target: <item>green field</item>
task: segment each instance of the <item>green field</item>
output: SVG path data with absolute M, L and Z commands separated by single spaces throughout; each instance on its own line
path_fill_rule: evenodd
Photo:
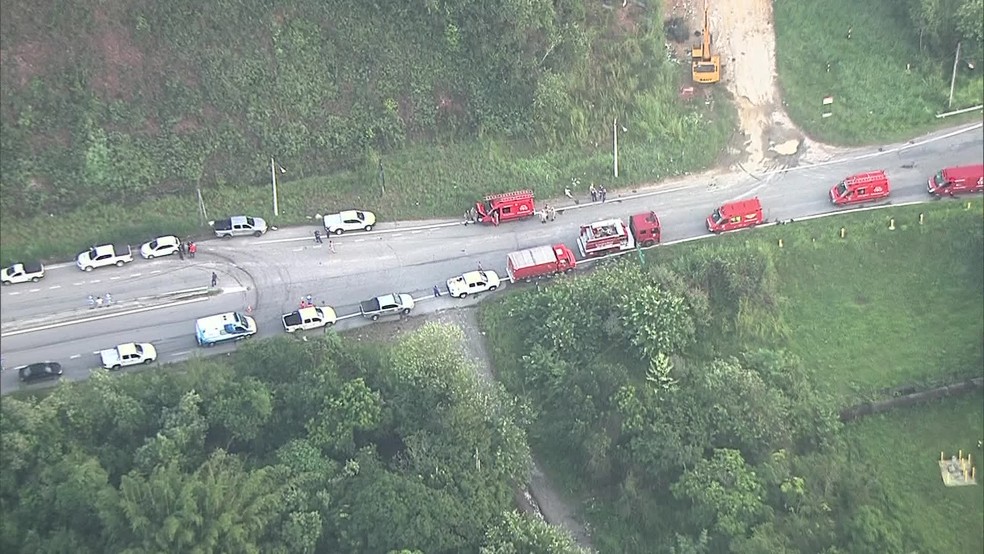
M 778 227 L 767 231 L 770 236 L 784 239 L 784 249 L 775 251 L 791 348 L 828 381 L 835 394 L 846 399 L 896 386 L 945 380 L 953 376 L 980 375 L 984 361 L 984 293 L 980 284 L 984 281 L 982 202 L 976 200 L 968 211 L 958 202 L 888 209 L 825 219 L 803 225 Z M 837 239 L 840 227 L 846 228 L 847 240 Z M 896 218 L 896 231 L 888 230 L 890 218 Z M 924 225 L 918 225 L 918 213 L 925 213 Z
M 893 515 L 908 532 L 922 538 L 923 544 L 934 545 L 937 552 L 984 552 L 984 496 L 982 492 L 984 451 L 976 446 L 984 436 L 984 395 L 978 393 L 870 417 L 847 426 L 846 435 L 853 448 L 852 459 L 862 470 L 877 473 L 892 504 Z M 959 449 L 970 454 L 977 469 L 978 486 L 944 487 L 937 464 L 941 450 L 948 456 L 957 455 Z
M 931 54 L 929 38 L 921 51 L 919 33 L 905 12 L 903 3 L 892 0 L 874 0 L 860 4 L 851 0 L 822 0 L 812 2 L 777 0 L 774 4 L 778 77 L 786 108 L 793 121 L 812 137 L 823 142 L 842 144 L 862 144 L 900 140 L 941 125 L 953 125 L 968 120 L 980 121 L 980 111 L 965 116 L 936 120 L 935 114 L 951 111 L 947 106 L 954 53 L 948 48 L 946 54 Z M 958 73 L 952 110 L 984 104 L 984 77 L 979 69 L 969 71 L 964 65 Z M 834 97 L 833 117 L 821 118 L 821 99 L 828 94 Z M 980 47 L 967 43 L 961 57 L 980 64 Z M 851 39 L 847 39 L 847 29 L 852 29 Z

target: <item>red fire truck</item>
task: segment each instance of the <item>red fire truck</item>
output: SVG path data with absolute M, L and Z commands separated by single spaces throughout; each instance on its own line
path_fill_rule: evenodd
M 582 257 L 588 258 L 601 256 L 634 248 L 638 244 L 645 246 L 651 246 L 659 242 L 661 233 L 659 220 L 653 211 L 634 215 L 630 219 L 630 224 L 627 228 L 622 219 L 614 219 L 604 220 L 581 226 L 577 244 Z
M 533 216 L 535 211 L 533 190 L 523 190 L 486 196 L 484 201 L 476 203 L 475 208 L 477 215 L 477 222 L 496 224 L 507 221 Z
M 566 246 L 561 244 L 551 246 L 547 245 L 518 251 L 508 254 L 507 267 L 507 273 L 512 283 L 522 279 L 527 282 L 535 279 L 572 271 L 576 266 L 576 261 L 573 252 Z
M 659 219 L 653 211 L 645 213 L 636 214 L 630 217 L 630 230 L 636 241 L 644 247 L 648 247 L 660 243 L 661 239 L 661 227 Z
M 885 198 L 890 195 L 890 186 L 889 181 L 883 170 L 879 170 L 850 176 L 831 188 L 829 195 L 834 205 L 843 205 L 863 202 Z
M 717 233 L 755 226 L 765 222 L 761 205 L 758 197 L 746 200 L 726 203 L 712 213 L 706 220 L 706 226 L 710 232 Z
M 928 192 L 938 198 L 944 195 L 954 196 L 961 194 L 975 193 L 984 191 L 984 164 L 945 168 L 929 179 Z

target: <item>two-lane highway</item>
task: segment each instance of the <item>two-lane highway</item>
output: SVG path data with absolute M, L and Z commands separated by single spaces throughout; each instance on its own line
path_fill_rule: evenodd
M 249 310 L 257 320 L 260 337 L 282 334 L 280 315 L 296 308 L 301 298 L 310 294 L 316 302 L 334 306 L 341 317 L 357 314 L 359 301 L 388 292 L 410 292 L 421 301 L 415 315 L 477 300 L 431 299 L 431 287 L 479 265 L 504 273 L 506 254 L 517 249 L 562 242 L 573 248 L 580 224 L 652 210 L 662 218 L 664 243 L 707 235 L 703 220 L 714 208 L 731 199 L 759 196 L 769 220 L 786 220 L 836 211 L 829 200 L 828 189 L 849 174 L 884 168 L 892 181 L 892 203 L 927 201 L 926 179 L 943 166 L 984 162 L 984 145 L 979 124 L 956 132 L 941 133 L 905 144 L 851 151 L 827 162 L 806 167 L 790 167 L 764 174 L 730 173 L 686 178 L 637 193 L 610 194 L 607 203 L 587 203 L 581 190 L 581 204 L 559 203 L 557 220 L 543 225 L 536 217 L 495 227 L 464 225 L 459 221 L 380 223 L 373 232 L 326 237 L 323 244 L 314 244 L 314 226 L 271 230 L 265 237 L 201 241 L 196 260 L 138 260 L 122 268 L 106 268 L 83 274 L 73 266 L 52 267 L 42 282 L 4 287 L 0 312 L 2 347 L 5 368 L 45 359 L 62 362 L 70 379 L 86 378 L 97 362 L 94 352 L 121 342 L 146 341 L 157 345 L 162 363 L 235 349 L 233 344 L 204 350 L 196 345 L 193 331 L 196 318 L 232 310 Z M 207 297 L 168 296 L 173 292 L 205 287 L 213 271 L 219 276 L 219 294 Z M 109 308 L 85 309 L 86 295 L 112 293 L 119 304 Z M 0 378 L 0 393 L 17 389 L 17 376 L 7 371 Z M 342 319 L 337 327 L 343 330 L 368 323 L 356 315 Z

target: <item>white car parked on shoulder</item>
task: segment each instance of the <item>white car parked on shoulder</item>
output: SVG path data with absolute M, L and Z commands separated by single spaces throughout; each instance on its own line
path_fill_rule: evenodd
M 451 297 L 464 298 L 470 294 L 474 294 L 489 291 L 495 291 L 502 282 L 496 272 L 485 270 L 479 270 L 477 271 L 467 272 L 460 276 L 452 278 L 447 281 L 447 286 Z
M 15 263 L 0 272 L 0 282 L 5 285 L 28 282 L 37 282 L 44 277 L 44 266 L 38 261 L 33 263 Z
M 347 210 L 339 213 L 326 215 L 324 217 L 324 226 L 327 233 L 340 235 L 347 231 L 355 231 L 359 230 L 370 231 L 376 223 L 376 217 L 372 212 L 359 210 Z
M 157 359 L 157 352 L 155 347 L 149 343 L 125 343 L 110 349 L 100 351 L 99 354 L 101 359 L 102 367 L 112 370 L 116 370 L 126 367 L 143 364 L 149 364 L 153 362 Z
M 169 235 L 159 237 L 149 242 L 143 244 L 140 249 L 141 256 L 146 259 L 151 259 L 175 254 L 179 250 L 180 242 L 176 236 Z

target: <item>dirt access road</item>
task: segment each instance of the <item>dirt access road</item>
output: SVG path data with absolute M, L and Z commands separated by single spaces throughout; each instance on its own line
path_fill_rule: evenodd
M 393 341 L 429 322 L 433 322 L 458 327 L 465 335 L 464 351 L 465 357 L 470 360 L 481 378 L 491 381 L 495 376 L 485 345 L 486 339 L 479 326 L 477 318 L 477 307 L 461 307 L 441 311 L 426 317 L 413 317 L 394 322 L 378 323 L 343 334 L 348 338 L 359 341 Z M 594 552 L 588 529 L 576 516 L 578 510 L 561 497 L 546 475 L 535 464 L 527 487 L 516 492 L 516 504 L 525 511 L 566 530 L 582 548 Z
M 709 0 L 709 15 L 713 52 L 720 54 L 722 65 L 722 83 L 734 96 L 740 119 L 740 129 L 745 139 L 739 167 L 751 173 L 792 165 L 798 160 L 816 162 L 828 159 L 838 152 L 835 148 L 812 141 L 796 128 L 785 112 L 777 83 L 775 35 L 774 29 L 772 0 Z M 702 29 L 704 2 L 700 0 L 664 0 L 664 17 L 682 17 L 687 20 L 693 32 Z M 678 55 L 689 56 L 689 44 L 677 49 Z M 700 39 L 691 33 L 694 42 Z

